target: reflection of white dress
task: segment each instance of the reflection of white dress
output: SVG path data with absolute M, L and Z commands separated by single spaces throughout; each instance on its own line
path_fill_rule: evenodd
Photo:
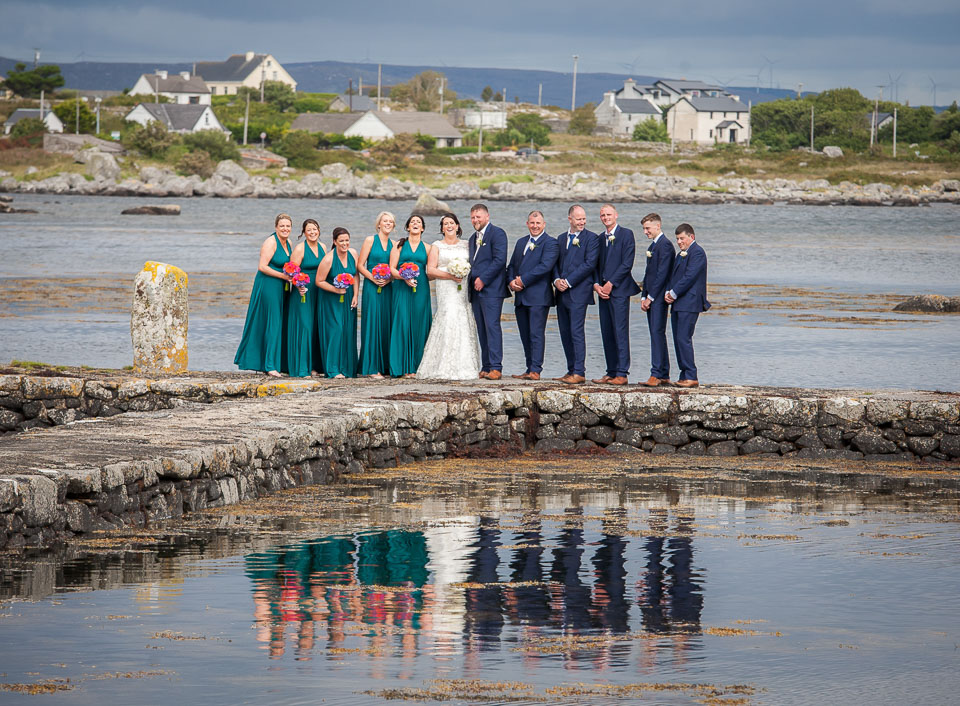
M 421 363 L 417 371 L 417 378 L 458 380 L 477 379 L 480 369 L 480 351 L 475 320 L 468 298 L 468 278 L 464 278 L 461 291 L 457 290 L 457 283 L 451 280 L 439 279 L 434 281 L 434 289 L 437 299 L 437 307 Z M 464 240 L 451 245 L 440 240 L 433 244 L 438 250 L 437 268 L 446 272 L 448 263 L 457 258 L 469 261 L 468 245 Z

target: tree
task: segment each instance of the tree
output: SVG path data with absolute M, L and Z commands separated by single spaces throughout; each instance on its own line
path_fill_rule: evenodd
M 217 162 L 228 159 L 238 159 L 240 155 L 237 147 L 233 140 L 218 130 L 204 130 L 186 134 L 182 138 L 182 142 L 189 148 L 190 152 L 205 152 L 209 158 Z
M 933 107 L 923 106 L 913 108 L 905 106 L 896 106 L 897 112 L 897 139 L 899 143 L 929 142 L 930 138 L 930 130 L 934 115 Z M 878 136 L 881 141 L 892 142 L 893 132 L 892 120 L 890 123 L 881 129 Z M 888 110 L 893 113 L 893 105 Z
M 316 165 L 317 157 L 316 145 L 317 141 L 315 136 L 304 130 L 290 131 L 280 140 L 275 149 L 278 154 L 287 157 L 289 165 L 293 167 L 310 169 Z
M 380 164 L 392 166 L 402 166 L 408 163 L 410 156 L 422 154 L 425 150 L 413 134 L 402 133 L 391 139 L 380 141 L 370 149 L 371 157 Z
M 279 81 L 264 81 L 263 88 L 264 102 L 273 106 L 281 112 L 291 108 L 297 100 L 297 93 L 288 85 Z M 250 95 L 251 103 L 260 101 L 260 88 L 242 87 L 237 90 L 237 98 L 240 103 L 245 104 L 246 95 Z
M 47 128 L 43 121 L 38 118 L 26 118 L 17 122 L 13 127 L 10 134 L 10 138 L 29 137 L 36 135 L 41 135 L 46 132 Z
M 950 139 L 953 133 L 960 130 L 960 110 L 957 109 L 957 104 L 955 101 L 952 106 L 938 114 L 934 117 L 931 123 L 930 132 L 931 139 L 938 140 L 943 140 Z
M 27 71 L 24 63 L 18 63 L 1 84 L 3 88 L 10 90 L 15 94 L 27 98 L 38 98 L 43 90 L 49 93 L 62 86 L 65 82 L 60 72 L 60 67 L 52 64 L 40 66 L 33 70 Z
M 495 102 L 499 102 L 503 101 L 503 95 L 498 91 L 493 95 L 492 100 Z
M 433 111 L 439 109 L 441 84 L 443 87 L 443 101 L 448 105 L 456 99 L 456 92 L 449 89 L 445 75 L 436 71 L 428 70 L 416 75 L 405 83 L 395 85 L 391 88 L 390 99 L 412 105 L 419 111 Z
M 634 129 L 632 137 L 634 141 L 659 142 L 669 142 L 668 132 L 666 126 L 663 121 L 653 117 L 651 117 L 637 124 Z
M 537 146 L 550 145 L 550 140 L 549 135 L 550 131 L 549 127 L 543 122 L 543 118 L 539 115 L 535 113 L 515 113 L 509 117 L 507 123 L 508 129 L 515 130 L 521 134 L 523 143 L 528 143 L 532 142 Z
M 188 175 L 198 175 L 205 179 L 213 175 L 215 168 L 213 161 L 208 153 L 203 150 L 197 150 L 186 154 L 181 157 L 177 164 L 177 170 L 182 173 Z
M 62 102 L 53 108 L 53 111 L 59 119 L 63 122 L 65 131 L 69 133 L 75 130 L 77 123 L 77 109 L 78 99 L 74 99 Z M 93 133 L 96 128 L 96 118 L 95 113 L 88 108 L 87 103 L 83 101 L 79 101 L 79 131 L 82 133 Z
M 138 151 L 146 156 L 155 158 L 163 156 L 168 148 L 179 142 L 178 136 L 174 133 L 170 133 L 165 125 L 157 121 L 149 121 L 146 126 L 135 124 L 123 137 L 121 141 L 124 146 Z
M 571 134 L 582 135 L 590 135 L 596 127 L 597 123 L 596 117 L 594 111 L 595 105 L 591 102 L 577 108 L 572 114 L 568 130 Z
M 485 102 L 490 101 L 493 95 L 493 89 L 489 85 L 484 87 L 481 94 L 481 99 Z

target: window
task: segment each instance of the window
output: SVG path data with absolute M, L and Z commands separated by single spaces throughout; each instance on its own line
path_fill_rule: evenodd
M 709 137 L 712 138 L 713 138 L 713 129 L 709 130 Z
M 274 81 L 278 80 L 278 73 L 277 71 L 273 71 L 272 73 L 272 77 Z
M 189 104 L 199 104 L 199 96 L 190 96 L 189 99 Z
M 714 118 L 714 114 L 713 111 L 710 111 L 710 119 L 712 119 Z
M 266 60 L 266 66 L 269 67 L 271 66 L 271 62 L 268 58 L 268 60 Z
M 217 91 L 217 87 L 215 86 L 210 86 L 211 95 L 216 95 Z
M 205 125 L 209 125 L 209 113 L 204 112 L 204 123 Z

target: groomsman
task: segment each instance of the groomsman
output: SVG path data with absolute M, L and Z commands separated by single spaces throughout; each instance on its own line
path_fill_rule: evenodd
M 693 338 L 695 327 L 700 313 L 708 310 L 711 305 L 706 299 L 707 258 L 704 250 L 695 241 L 695 234 L 691 225 L 683 223 L 675 230 L 680 251 L 676 256 L 671 277 L 671 289 L 664 294 L 664 301 L 671 305 L 671 324 L 680 376 L 676 386 L 691 388 L 699 386 L 694 355 Z
M 601 334 L 606 362 L 606 375 L 592 382 L 599 384 L 627 385 L 630 363 L 629 333 L 630 317 L 630 297 L 638 293 L 640 289 L 631 273 L 635 258 L 636 245 L 633 232 L 617 224 L 618 213 L 610 203 L 601 206 L 600 217 L 605 229 L 600 235 L 600 250 L 597 269 L 597 276 L 594 288 L 598 295 Z
M 518 239 L 507 271 L 508 287 L 514 294 L 515 312 L 526 361 L 526 372 L 512 376 L 519 379 L 539 380 L 542 370 L 546 321 L 550 307 L 554 305 L 554 297 L 551 285 L 551 276 L 558 258 L 558 245 L 556 239 L 545 233 L 545 220 L 541 211 L 535 210 L 528 215 L 527 224 L 529 235 Z
M 567 364 L 567 373 L 558 380 L 570 384 L 581 384 L 585 382 L 585 343 L 584 324 L 587 307 L 594 304 L 593 282 L 600 246 L 598 235 L 585 229 L 586 215 L 584 208 L 578 204 L 570 207 L 568 211 L 569 231 L 559 238 L 559 254 L 554 271 L 558 325 L 562 344 Z
M 666 326 L 669 313 L 667 304 L 664 299 L 664 295 L 668 288 L 675 257 L 675 247 L 662 232 L 662 225 L 660 215 L 651 212 L 641 220 L 644 233 L 652 242 L 646 251 L 646 265 L 642 287 L 643 299 L 641 303 L 642 310 L 646 311 L 651 343 L 651 376 L 643 385 L 654 387 L 669 383 L 669 369 L 670 365 L 666 337 Z
M 503 301 L 509 295 L 506 282 L 507 237 L 503 229 L 491 224 L 488 208 L 483 204 L 476 204 L 471 209 L 470 218 L 475 231 L 469 241 L 469 252 L 471 268 L 469 276 L 469 294 L 477 326 L 482 366 L 479 377 L 495 380 L 502 378 L 502 336 L 500 323 Z

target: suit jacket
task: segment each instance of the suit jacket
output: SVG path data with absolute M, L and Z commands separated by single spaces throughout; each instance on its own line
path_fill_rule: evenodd
M 570 306 L 594 304 L 593 287 L 600 246 L 599 235 L 585 229 L 578 234 L 578 245 L 568 245 L 568 232 L 558 237 L 558 258 L 554 269 L 553 278 L 566 280 L 570 286 L 569 290 L 556 292 L 556 300 Z
M 707 257 L 702 247 L 694 240 L 686 251 L 687 255 L 683 257 L 683 251 L 678 252 L 675 258 L 671 279 L 671 288 L 676 296 L 676 300 L 672 305 L 673 311 L 684 312 L 703 312 L 708 310 L 711 306 L 706 297 L 707 267 Z
M 616 298 L 622 298 L 629 297 L 638 293 L 640 288 L 632 276 L 632 268 L 634 263 L 636 246 L 633 231 L 617 225 L 613 233 L 614 239 L 613 243 L 608 243 L 605 232 L 599 233 L 599 244 L 600 250 L 597 269 L 597 282 L 602 285 L 609 281 L 613 286 L 610 296 Z
M 661 301 L 664 295 L 670 288 L 671 276 L 675 259 L 675 249 L 668 237 L 664 234 L 655 242 L 651 242 L 646 252 L 646 264 L 642 287 L 643 295 L 652 297 L 654 301 Z
M 507 287 L 506 270 L 507 250 L 508 246 L 506 234 L 504 230 L 492 224 L 487 224 L 482 246 L 477 251 L 476 244 L 476 232 L 469 238 L 469 254 L 471 269 L 469 276 L 470 295 L 489 298 L 505 298 L 511 296 Z M 474 289 L 474 280 L 479 276 L 484 286 L 482 290 L 477 293 Z
M 539 236 L 535 248 L 524 254 L 531 237 L 527 235 L 519 239 L 515 246 L 513 254 L 507 269 L 507 283 L 519 275 L 524 285 L 524 289 L 514 293 L 516 305 L 531 306 L 554 306 L 553 289 L 551 285 L 553 272 L 558 259 L 559 247 L 556 239 L 544 232 Z

